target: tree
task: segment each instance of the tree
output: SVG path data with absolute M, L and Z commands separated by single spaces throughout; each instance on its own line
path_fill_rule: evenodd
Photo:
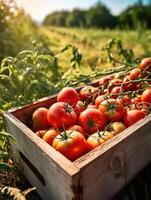
M 148 1 L 149 6 L 151 6 L 151 0 Z
M 66 21 L 67 17 L 69 14 L 69 12 L 67 11 L 61 11 L 57 12 L 54 12 L 46 16 L 43 22 L 44 25 L 51 25 L 60 26 L 64 26 L 66 25 Z
M 88 27 L 95 27 L 99 28 L 99 27 L 103 28 L 107 28 L 107 27 L 111 28 L 115 26 L 116 22 L 116 18 L 115 17 L 111 15 L 110 11 L 104 4 L 99 1 L 96 5 L 92 6 L 86 13 L 86 22 Z
M 74 9 L 68 16 L 66 20 L 66 26 L 73 27 L 84 27 L 86 23 L 85 14 L 86 13 L 82 10 L 76 9 Z
M 141 6 L 143 5 L 143 0 L 138 0 L 138 5 Z
M 136 4 L 132 6 L 127 8 L 125 11 L 120 14 L 119 19 L 119 23 L 122 28 L 125 28 L 123 27 L 127 26 L 132 29 L 136 29 L 139 25 L 139 27 L 141 26 L 145 26 L 147 28 L 151 28 L 150 19 L 151 21 L 151 7 L 149 6 L 141 6 L 137 4 Z
M 95 27 L 100 28 L 98 27 L 107 28 L 112 28 L 116 26 L 117 22 L 117 17 L 116 17 L 111 14 L 109 9 L 103 4 L 100 1 L 97 3 L 89 9 L 87 10 L 74 9 L 73 11 L 69 12 L 61 11 L 52 13 L 46 16 L 43 22 L 44 25 L 65 26 L 70 27 Z

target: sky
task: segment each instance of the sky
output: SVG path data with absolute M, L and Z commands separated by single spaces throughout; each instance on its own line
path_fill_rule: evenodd
M 84 8 L 84 9 L 88 8 L 96 3 L 99 0 L 16 0 L 17 4 L 21 7 L 26 11 L 26 13 L 30 14 L 33 19 L 40 22 L 41 21 L 43 20 L 46 15 L 52 12 L 57 10 L 61 10 L 66 9 L 71 10 L 74 8 Z M 138 1 L 139 0 L 102 0 L 102 2 L 106 4 L 106 6 L 110 9 L 113 14 L 118 14 L 123 10 L 129 5 L 131 5 Z M 144 2 L 146 1 L 148 0 L 144 0 Z

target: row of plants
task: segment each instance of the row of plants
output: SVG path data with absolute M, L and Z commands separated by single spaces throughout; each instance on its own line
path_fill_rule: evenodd
M 5 132 L 4 126 L 2 118 L 2 113 L 12 107 L 19 106 L 35 101 L 40 98 L 46 96 L 56 93 L 64 87 L 69 86 L 74 87 L 83 84 L 88 84 L 93 80 L 99 77 L 106 75 L 113 74 L 117 72 L 126 72 L 133 68 L 137 66 L 139 59 L 135 59 L 134 55 L 132 50 L 126 49 L 123 46 L 121 40 L 112 39 L 106 45 L 103 50 L 107 54 L 108 60 L 114 67 L 102 71 L 96 66 L 89 69 L 90 73 L 86 74 L 82 74 L 81 69 L 82 54 L 80 52 L 77 48 L 71 45 L 68 45 L 56 54 L 50 50 L 47 46 L 40 43 L 32 42 L 33 50 L 26 50 L 19 53 L 14 57 L 8 57 L 3 59 L 0 66 L 0 94 L 1 92 L 0 101 L 0 172 L 6 181 L 1 184 L 2 186 L 1 193 L 6 192 L 9 188 L 2 189 L 6 186 L 8 178 L 12 177 L 11 182 L 9 186 L 16 186 L 18 179 L 13 177 L 19 177 L 17 166 L 12 160 L 12 152 L 11 152 L 8 140 L 10 137 L 12 140 L 16 140 L 10 136 L 12 135 Z M 64 54 L 65 51 L 69 51 L 71 55 L 67 64 L 69 66 L 67 72 L 62 72 L 60 64 L 60 55 Z M 117 53 L 116 56 L 113 56 L 113 49 L 115 52 L 115 48 Z M 7 198 L 0 197 L 8 200 L 8 195 Z
M 131 6 L 129 6 L 119 14 L 115 16 L 111 12 L 111 11 L 105 4 L 100 1 L 97 2 L 97 3 L 89 8 L 85 9 L 80 9 L 76 8 L 71 11 L 65 10 L 60 11 L 56 11 L 47 15 L 44 20 L 43 23 L 45 25 L 57 26 L 68 27 L 73 27 L 102 28 L 117 28 L 117 27 L 125 30 L 126 29 L 132 29 L 151 28 L 150 23 L 150 16 L 151 6 L 150 2 L 149 2 L 145 4 L 138 2 L 140 1 L 136 2 Z

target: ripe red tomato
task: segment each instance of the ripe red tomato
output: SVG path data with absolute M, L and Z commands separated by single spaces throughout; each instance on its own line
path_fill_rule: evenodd
M 113 136 L 110 132 L 106 131 L 99 131 L 95 133 L 94 133 L 88 137 L 87 142 L 87 147 L 88 151 L 90 151 L 97 147 L 98 146 L 102 144 L 106 141 L 113 137 Z
M 145 113 L 141 110 L 130 110 L 125 113 L 123 121 L 126 126 L 128 127 L 132 125 L 138 121 L 144 118 L 145 117 Z
M 133 80 L 138 78 L 141 74 L 141 72 L 140 68 L 136 68 L 132 70 L 131 69 L 129 76 L 130 74 L 130 79 Z
M 101 102 L 107 98 L 107 96 L 105 95 L 102 95 L 98 96 L 95 100 L 95 104 L 96 108 L 98 108 Z
M 87 100 L 85 101 L 90 102 L 93 100 L 98 96 L 100 92 L 99 88 L 91 86 L 86 86 L 82 88 L 79 93 L 80 97 L 81 100 L 83 101 Z
M 109 121 L 120 121 L 123 116 L 125 112 L 125 109 L 123 105 L 116 100 L 114 99 L 107 99 L 109 100 L 105 100 L 100 104 L 99 109 L 101 111 L 104 113 L 105 113 L 106 116 Z
M 42 138 L 47 131 L 48 130 L 38 130 L 36 133 L 37 136 L 41 138 Z
M 147 57 L 149 58 L 145 58 L 141 61 L 140 66 L 141 71 L 142 70 L 145 70 L 150 71 L 151 67 L 151 57 Z
M 100 111 L 94 108 L 90 108 L 86 110 L 81 113 L 78 120 L 80 126 L 81 126 L 85 129 L 86 133 L 91 134 L 97 131 L 98 130 L 103 130 L 106 124 L 106 119 L 104 114 Z
M 131 91 L 135 90 L 135 84 L 131 82 L 132 80 L 130 75 L 127 75 L 123 80 L 123 86 L 122 87 L 123 91 Z
M 70 87 L 66 87 L 64 88 L 58 93 L 57 97 L 57 101 L 60 102 L 65 102 L 71 105 L 72 106 L 76 105 L 76 103 L 77 103 L 79 99 L 79 95 L 78 93 L 74 88 Z
M 48 110 L 47 108 L 41 107 L 37 109 L 36 109 L 33 114 L 32 117 L 32 127 L 33 131 L 43 130 L 49 128 L 50 126 L 50 125 L 47 118 Z
M 87 109 L 93 108 L 97 109 L 97 107 L 95 105 L 91 104 L 90 103 L 87 107 Z
M 127 96 L 119 96 L 121 97 L 117 98 L 117 102 L 121 103 L 124 107 L 131 104 L 131 99 Z
M 108 75 L 110 76 L 106 76 L 100 79 L 99 82 L 99 86 L 104 86 L 104 84 L 108 84 L 110 81 L 111 79 L 112 81 L 112 76 Z
M 75 106 L 74 109 L 77 115 L 78 117 L 80 113 L 86 109 L 86 104 L 83 102 L 79 100 Z
M 100 95 L 108 95 L 109 93 L 109 89 L 105 88 L 107 89 L 105 89 L 102 91 L 100 91 Z
M 149 106 L 143 105 L 141 110 L 143 111 L 145 115 L 148 115 L 150 113 L 150 109 L 147 107 Z
M 133 103 L 137 103 L 141 102 L 141 96 L 137 96 L 133 98 L 132 97 L 131 101 L 132 105 Z
M 144 102 L 150 104 L 151 104 L 151 88 L 146 89 L 142 94 L 141 97 L 142 102 Z
M 141 82 L 137 83 L 135 83 L 135 90 L 140 90 L 142 89 L 143 83 Z M 138 92 L 139 92 L 140 91 L 138 91 Z
M 86 142 L 85 138 L 80 132 L 71 130 L 68 130 L 68 131 L 60 133 L 60 134 L 56 136 L 56 137 L 53 141 L 52 146 L 58 151 L 70 160 L 73 161 L 77 159 L 81 156 L 86 153 L 87 149 L 86 148 Z
M 120 79 L 114 79 L 112 80 L 111 80 L 108 86 L 109 91 L 110 93 L 112 89 L 117 86 L 121 86 L 122 82 L 122 80 Z
M 75 112 L 72 107 L 68 104 L 63 102 L 58 102 L 56 103 L 55 103 L 50 107 L 48 111 L 48 115 L 47 115 L 49 123 L 53 126 L 51 127 L 58 128 L 65 128 L 70 126 L 71 125 L 75 124 L 76 120 L 77 120 L 77 116 Z
M 141 101 L 141 96 L 137 96 L 131 99 L 131 104 L 134 105 L 135 109 L 141 109 L 142 107 L 141 103 L 140 105 Z
M 51 129 L 47 131 L 42 138 L 43 138 L 44 141 L 51 145 L 52 145 L 52 143 L 54 139 L 59 133 L 59 131 L 54 129 Z
M 122 93 L 122 88 L 119 86 L 117 86 L 113 88 L 110 93 L 112 96 L 112 98 L 117 98 L 120 93 Z
M 78 125 L 73 125 L 67 128 L 69 129 L 66 130 L 73 130 L 77 131 L 81 133 L 86 137 L 86 133 L 84 129 L 82 129 L 84 128 Z

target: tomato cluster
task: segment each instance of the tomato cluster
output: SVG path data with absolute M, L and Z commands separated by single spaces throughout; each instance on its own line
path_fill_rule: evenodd
M 89 151 L 102 144 L 108 140 L 143 118 L 150 113 L 151 103 L 151 58 L 144 58 L 139 67 L 133 69 L 124 74 L 119 74 L 109 75 L 100 79 L 95 87 L 93 85 L 85 86 L 79 91 L 75 90 L 74 88 L 68 87 L 63 88 L 57 95 L 57 102 L 52 105 L 47 109 L 42 107 L 35 110 L 32 116 L 33 129 L 39 137 L 40 137 L 70 160 L 73 161 L 75 160 Z

